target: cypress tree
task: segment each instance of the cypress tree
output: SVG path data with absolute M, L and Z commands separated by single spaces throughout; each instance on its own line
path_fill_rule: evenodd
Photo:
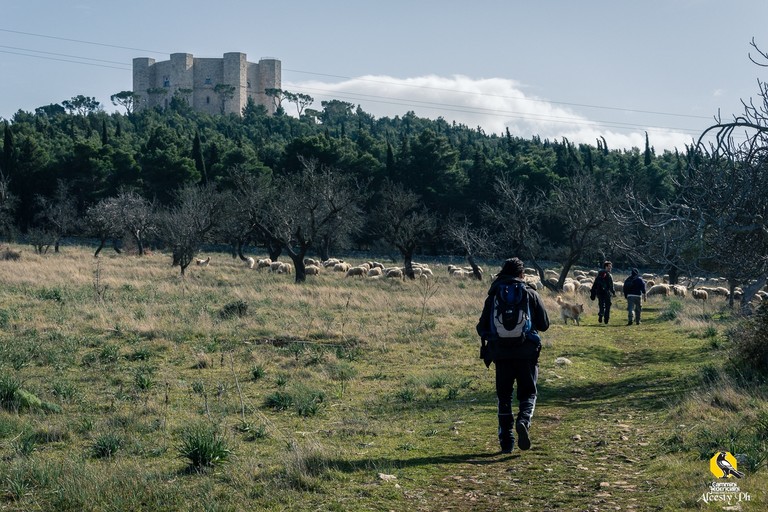
M 2 165 L 2 169 L 6 176 L 10 175 L 12 172 L 12 168 L 14 148 L 13 135 L 10 127 L 8 123 L 4 123 L 4 137 L 3 154 L 0 162 Z
M 193 146 L 192 151 L 195 164 L 196 168 L 200 174 L 202 178 L 202 182 L 207 185 L 208 179 L 206 170 L 205 161 L 202 150 L 202 146 L 199 131 L 196 131 L 193 141 Z

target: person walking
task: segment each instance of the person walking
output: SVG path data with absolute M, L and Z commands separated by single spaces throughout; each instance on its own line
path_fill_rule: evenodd
M 590 295 L 591 300 L 598 299 L 598 323 L 609 323 L 611 304 L 611 297 L 615 296 L 615 292 L 613 280 L 611 273 L 612 265 L 610 261 L 603 262 L 603 270 L 599 271 L 597 276 L 592 285 Z
M 476 330 L 481 339 L 481 357 L 488 368 L 492 362 L 495 366 L 495 382 L 498 401 L 498 437 L 502 454 L 511 453 L 514 445 L 515 436 L 512 430 L 513 424 L 517 435 L 518 447 L 522 450 L 530 449 L 531 443 L 529 433 L 537 396 L 538 362 L 541 349 L 541 339 L 538 333 L 549 329 L 549 317 L 540 297 L 534 288 L 523 280 L 523 262 L 518 258 L 511 258 L 506 260 L 489 289 Z M 512 409 L 512 395 L 515 382 L 517 386 L 518 411 L 516 423 Z
M 632 267 L 631 274 L 624 282 L 623 289 L 623 293 L 627 301 L 628 321 L 627 326 L 633 325 L 633 311 L 634 313 L 634 321 L 636 325 L 640 325 L 641 319 L 642 301 L 646 301 L 646 283 L 640 275 L 638 269 Z

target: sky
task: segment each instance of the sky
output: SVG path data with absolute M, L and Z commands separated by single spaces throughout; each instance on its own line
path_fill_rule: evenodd
M 742 101 L 758 98 L 759 82 L 768 72 L 749 60 L 758 55 L 751 41 L 768 51 L 767 0 L 488 0 L 390 0 L 386 2 L 343 0 L 219 1 L 177 0 L 119 2 L 115 0 L 0 0 L 0 118 L 11 120 L 18 110 L 33 112 L 38 107 L 61 102 L 78 95 L 94 97 L 108 113 L 117 110 L 109 96 L 132 88 L 132 59 L 141 56 L 167 61 L 171 53 L 190 53 L 197 57 L 219 57 L 228 52 L 244 52 L 251 63 L 270 56 L 282 62 L 282 89 L 310 95 L 316 102 L 309 108 L 322 109 L 321 102 L 333 99 L 354 103 L 376 118 L 402 116 L 410 111 L 421 117 L 446 120 L 495 134 L 509 133 L 527 139 L 535 137 L 596 145 L 597 137 L 605 138 L 609 149 L 644 148 L 646 132 L 656 152 L 683 150 L 721 115 L 725 121 L 743 112 Z

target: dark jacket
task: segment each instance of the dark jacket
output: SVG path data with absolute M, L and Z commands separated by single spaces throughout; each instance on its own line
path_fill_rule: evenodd
M 477 333 L 483 341 L 489 341 L 490 352 L 484 358 L 488 365 L 490 360 L 524 358 L 537 358 L 541 347 L 541 342 L 539 336 L 535 335 L 521 343 L 495 339 L 491 326 L 492 319 L 491 317 L 494 299 L 498 286 L 515 282 L 525 282 L 521 279 L 507 276 L 500 276 L 490 285 L 483 309 L 476 328 Z M 536 335 L 538 331 L 546 331 L 550 326 L 547 312 L 543 305 L 540 297 L 536 291 L 530 284 L 526 284 L 526 291 L 528 295 L 528 304 L 531 315 L 532 330 Z
M 623 288 L 623 293 L 625 298 L 629 295 L 641 296 L 646 294 L 646 284 L 642 277 L 638 275 L 631 275 L 625 280 Z
M 595 279 L 591 288 L 591 297 L 600 296 L 605 296 L 609 294 L 615 296 L 615 292 L 614 285 L 611 273 L 605 270 L 601 270 Z

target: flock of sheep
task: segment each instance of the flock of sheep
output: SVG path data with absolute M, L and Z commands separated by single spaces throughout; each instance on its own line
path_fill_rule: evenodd
M 374 279 L 385 278 L 405 279 L 405 267 L 387 267 L 378 261 L 370 261 L 354 265 L 337 258 L 333 258 L 323 261 L 305 257 L 304 262 L 306 275 L 317 275 L 323 272 L 335 272 L 342 273 L 346 277 L 357 277 Z M 295 271 L 293 265 L 287 262 L 273 261 L 269 258 L 256 259 L 252 257 L 246 257 L 245 262 L 249 269 L 264 270 L 278 274 L 291 274 Z M 412 266 L 415 277 L 423 280 L 428 279 L 434 275 L 433 271 L 427 264 L 414 262 Z M 455 278 L 462 279 L 470 277 L 473 273 L 471 267 L 460 267 L 448 264 L 447 269 L 449 275 Z M 197 259 L 196 263 L 200 266 L 207 266 L 210 262 L 210 256 L 206 259 Z
M 646 297 L 661 296 L 665 297 L 670 296 L 686 297 L 689 291 L 693 299 L 704 301 L 714 297 L 721 297 L 728 298 L 730 294 L 728 288 L 716 285 L 723 283 L 724 279 L 712 279 L 700 278 L 695 282 L 705 284 L 693 286 L 691 282 L 687 284 L 668 284 L 668 275 L 659 276 L 648 273 L 641 275 L 646 282 Z M 563 292 L 573 294 L 580 293 L 588 295 L 598 271 L 594 270 L 588 271 L 574 270 L 571 276 L 567 277 L 563 286 Z M 539 278 L 538 273 L 535 269 L 525 268 L 526 280 L 539 289 L 544 287 Z M 553 270 L 545 270 L 545 277 L 549 284 L 556 286 L 558 281 L 559 273 Z M 614 274 L 614 287 L 617 294 L 621 294 L 623 287 L 623 278 L 618 278 Z M 762 290 L 755 295 L 755 300 L 768 300 L 768 291 Z M 734 291 L 734 299 L 739 300 L 743 292 L 737 287 Z
M 405 269 L 401 267 L 387 267 L 378 261 L 369 261 L 354 265 L 335 257 L 324 261 L 311 258 L 304 258 L 306 275 L 318 275 L 322 272 L 334 272 L 342 274 L 346 277 L 356 277 L 373 279 L 388 278 L 405 279 Z M 686 297 L 689 292 L 693 299 L 706 301 L 714 297 L 728 298 L 730 294 L 728 288 L 721 286 L 723 279 L 698 279 L 697 282 L 705 285 L 677 284 L 668 284 L 668 275 L 660 276 L 646 273 L 641 276 L 646 282 L 646 297 L 661 296 L 671 296 Z M 562 290 L 566 295 L 579 293 L 588 295 L 598 271 L 574 270 L 571 276 L 566 277 Z M 245 263 L 250 269 L 263 270 L 278 274 L 292 274 L 294 270 L 293 265 L 287 262 L 273 261 L 269 258 L 256 259 L 247 256 Z M 459 279 L 471 278 L 473 272 L 472 268 L 453 265 L 447 265 L 448 276 Z M 412 267 L 416 278 L 424 280 L 433 276 L 434 272 L 427 264 L 413 262 Z M 544 288 L 536 269 L 525 268 L 525 280 L 540 290 Z M 559 271 L 547 269 L 544 277 L 553 288 L 558 284 Z M 614 275 L 614 285 L 616 293 L 622 293 L 623 279 Z M 768 291 L 762 290 L 755 295 L 755 300 L 768 300 Z M 210 265 L 210 257 L 203 259 L 197 259 L 196 264 L 200 266 Z M 737 287 L 734 291 L 734 299 L 740 299 L 743 291 Z

